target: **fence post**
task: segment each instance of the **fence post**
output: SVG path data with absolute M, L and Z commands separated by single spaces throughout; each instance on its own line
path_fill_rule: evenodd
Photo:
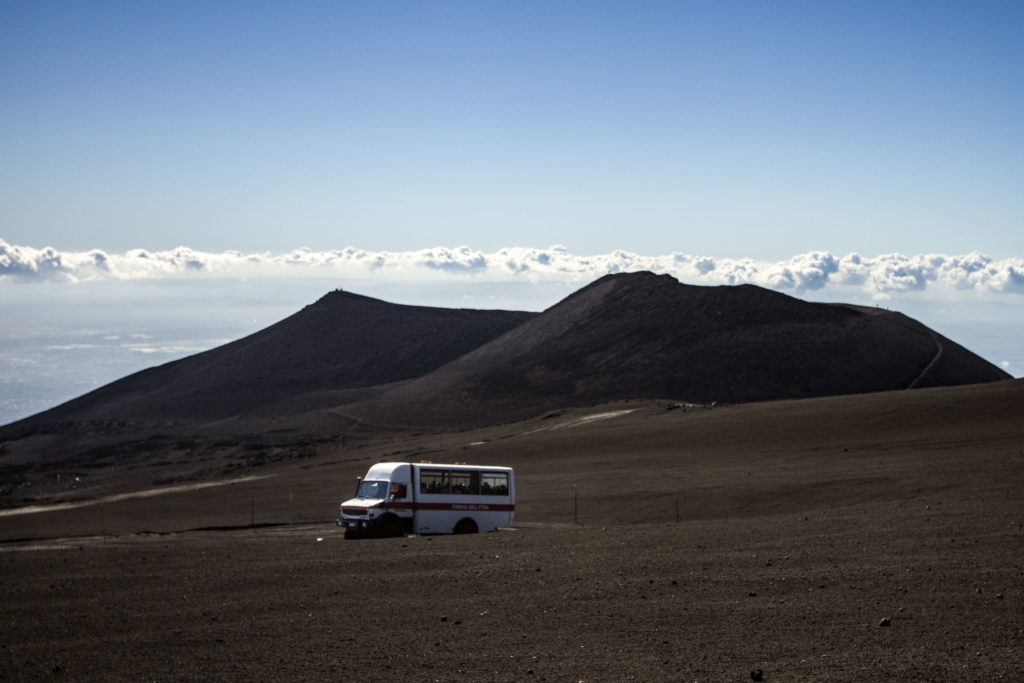
M 579 524 L 578 519 L 578 499 L 577 486 L 575 483 L 573 486 L 573 504 L 574 524 Z

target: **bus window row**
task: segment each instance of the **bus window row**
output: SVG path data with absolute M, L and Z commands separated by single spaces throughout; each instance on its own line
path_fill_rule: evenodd
M 423 469 L 420 473 L 420 493 L 435 494 L 450 494 L 506 496 L 509 494 L 508 473 L 502 472 Z

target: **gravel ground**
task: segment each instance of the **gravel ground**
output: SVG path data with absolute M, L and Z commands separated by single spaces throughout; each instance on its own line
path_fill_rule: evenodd
M 865 505 L 806 515 L 774 515 L 659 525 L 588 527 L 539 525 L 474 536 L 413 537 L 345 542 L 336 528 L 317 526 L 8 544 L 0 554 L 3 583 L 0 677 L 5 680 L 172 680 L 191 679 L 593 681 L 743 681 L 759 668 L 768 681 L 1019 680 L 1024 673 L 1024 537 L 1019 500 L 988 501 L 983 516 L 965 499 L 958 503 Z
M 174 493 L 88 501 L 44 513 L 0 514 L 0 680 L 748 681 L 758 672 L 764 681 L 1024 681 L 1024 390 L 1016 384 L 687 411 L 654 405 L 601 420 L 575 413 L 475 433 L 367 449 L 345 449 L 274 470 L 252 470 L 252 479 Z M 459 458 L 517 467 L 517 528 L 487 534 L 347 541 L 328 519 L 372 461 L 425 456 L 440 462 Z

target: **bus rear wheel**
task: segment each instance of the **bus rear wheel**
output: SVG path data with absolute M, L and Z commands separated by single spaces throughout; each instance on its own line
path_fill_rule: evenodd
M 478 533 L 478 528 L 474 520 L 468 518 L 464 518 L 455 525 L 453 532 L 455 534 L 467 534 Z

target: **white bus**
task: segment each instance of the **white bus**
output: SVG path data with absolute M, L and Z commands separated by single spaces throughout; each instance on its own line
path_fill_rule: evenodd
M 355 497 L 341 503 L 337 525 L 345 528 L 345 538 L 398 536 L 405 533 L 424 534 L 469 533 L 486 532 L 512 524 L 515 506 L 515 488 L 512 468 L 453 464 L 386 462 L 373 465 L 358 485 Z

